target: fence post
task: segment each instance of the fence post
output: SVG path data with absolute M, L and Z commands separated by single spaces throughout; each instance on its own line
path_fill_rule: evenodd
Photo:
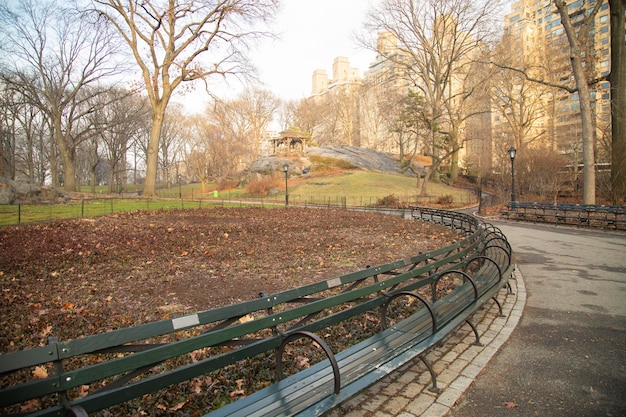
M 81 218 L 84 218 L 84 199 L 81 199 Z
M 18 203 L 18 215 L 17 224 L 20 225 L 21 223 L 21 203 Z

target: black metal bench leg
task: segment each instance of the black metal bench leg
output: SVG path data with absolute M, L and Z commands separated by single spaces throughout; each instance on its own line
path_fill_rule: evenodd
M 286 345 L 292 341 L 305 337 L 311 339 L 323 349 L 329 360 L 333 371 L 334 379 L 334 393 L 339 395 L 341 386 L 341 377 L 338 364 L 334 354 L 330 348 L 323 339 L 314 333 L 307 331 L 295 331 L 285 337 L 276 352 L 276 368 L 277 378 L 281 381 L 284 377 L 282 363 L 282 358 L 284 351 Z
M 508 281 L 506 284 L 507 294 L 515 295 L 514 294 L 516 293 L 514 293 L 511 285 Z
M 505 317 L 505 314 L 504 316 L 503 311 L 501 303 L 497 300 L 496 296 L 495 295 L 492 299 L 496 304 L 498 306 L 499 312 L 499 317 Z
M 421 354 L 422 355 L 418 355 L 419 359 L 423 362 L 428 369 L 430 373 L 432 382 L 432 386 L 428 389 L 432 392 L 436 393 L 440 393 L 441 389 L 437 387 L 437 383 L 436 374 L 432 366 L 429 361 L 425 358 L 425 355 Z
M 67 409 L 66 408 L 65 415 L 67 417 L 88 417 L 88 415 L 84 408 L 80 406 L 73 406 Z
M 480 341 L 480 337 L 476 327 L 469 319 L 465 320 L 465 321 L 471 328 L 474 333 L 476 339 L 474 343 L 472 344 L 475 346 L 483 346 L 483 345 Z

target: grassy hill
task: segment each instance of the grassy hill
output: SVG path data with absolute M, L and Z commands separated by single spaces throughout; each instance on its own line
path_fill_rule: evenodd
M 94 196 L 86 186 L 81 194 L 75 194 L 68 204 L 24 205 L 8 205 L 0 206 L 0 227 L 14 224 L 97 216 L 137 210 L 207 207 L 216 204 L 220 206 L 241 206 L 246 202 L 282 205 L 285 201 L 285 177 L 278 174 L 269 179 L 269 193 L 254 194 L 243 188 L 218 190 L 218 184 L 177 184 L 168 189 L 159 190 L 159 200 L 149 200 L 126 194 L 106 194 L 106 187 L 98 187 Z M 347 170 L 332 169 L 318 173 L 291 177 L 288 181 L 289 193 L 289 201 L 291 205 L 306 204 L 356 207 L 375 206 L 384 203 L 392 207 L 405 206 L 414 204 L 435 205 L 447 207 L 459 207 L 476 202 L 475 194 L 467 190 L 436 183 L 429 184 L 429 195 L 425 197 L 417 197 L 416 179 L 414 177 L 361 170 Z M 452 204 L 439 204 L 443 202 Z
M 419 192 L 416 182 L 416 178 L 402 175 L 389 174 L 367 171 L 356 170 L 339 172 L 332 175 L 318 176 L 304 176 L 290 180 L 289 190 L 291 202 L 311 202 L 326 198 L 331 200 L 345 198 L 348 205 L 354 205 L 358 206 L 375 204 L 379 200 L 392 195 L 396 197 L 402 202 L 416 202 L 421 200 L 433 202 L 444 196 L 451 196 L 453 201 L 468 201 L 469 195 L 468 191 L 437 183 L 430 183 L 428 189 L 430 194 L 426 197 L 418 197 Z
M 379 200 L 390 196 L 404 204 L 426 203 L 431 204 L 436 203 L 442 199 L 452 201 L 454 206 L 465 205 L 475 200 L 475 194 L 468 190 L 457 188 L 438 183 L 430 183 L 428 187 L 428 196 L 418 196 L 420 190 L 417 189 L 416 178 L 409 176 L 361 170 L 335 170 L 331 170 L 300 176 L 292 176 L 288 179 L 289 201 L 293 204 L 326 204 L 339 205 L 343 202 L 349 206 L 375 206 Z M 236 189 L 219 190 L 217 194 L 219 199 L 246 199 L 281 202 L 285 201 L 285 179 L 280 173 L 271 178 L 263 178 L 264 185 L 252 192 L 251 187 Z M 182 185 L 182 198 L 214 198 L 214 191 L 218 190 L 217 184 L 206 184 L 203 191 L 201 184 Z M 163 190 L 158 194 L 163 197 L 178 198 L 180 189 L 174 187 L 168 190 Z

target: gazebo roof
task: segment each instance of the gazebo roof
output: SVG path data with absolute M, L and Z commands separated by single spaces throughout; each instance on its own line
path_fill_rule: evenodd
M 301 132 L 293 129 L 290 129 L 280 132 L 280 137 L 283 138 L 292 138 L 305 139 L 309 139 L 309 137 Z

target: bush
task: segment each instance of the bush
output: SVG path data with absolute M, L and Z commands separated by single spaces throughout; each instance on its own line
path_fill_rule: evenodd
M 350 161 L 342 159 L 329 157 L 323 157 L 315 155 L 311 155 L 309 158 L 313 165 L 313 169 L 316 171 L 324 171 L 329 170 L 334 168 L 337 169 L 351 170 L 357 168 Z
M 217 190 L 222 191 L 236 188 L 238 182 L 236 179 L 228 178 L 222 178 L 224 179 L 220 179 L 217 183 Z
M 377 204 L 377 206 L 382 207 L 390 207 L 397 208 L 400 206 L 400 202 L 399 198 L 395 195 L 391 194 L 382 198 L 378 199 Z
M 452 205 L 454 200 L 452 195 L 445 195 L 437 198 L 436 203 L 437 204 L 443 206 L 450 206 Z
M 250 181 L 246 186 L 246 193 L 250 195 L 261 196 L 268 196 L 271 190 L 280 188 L 281 184 L 281 179 L 277 176 L 268 176 L 264 177 Z

